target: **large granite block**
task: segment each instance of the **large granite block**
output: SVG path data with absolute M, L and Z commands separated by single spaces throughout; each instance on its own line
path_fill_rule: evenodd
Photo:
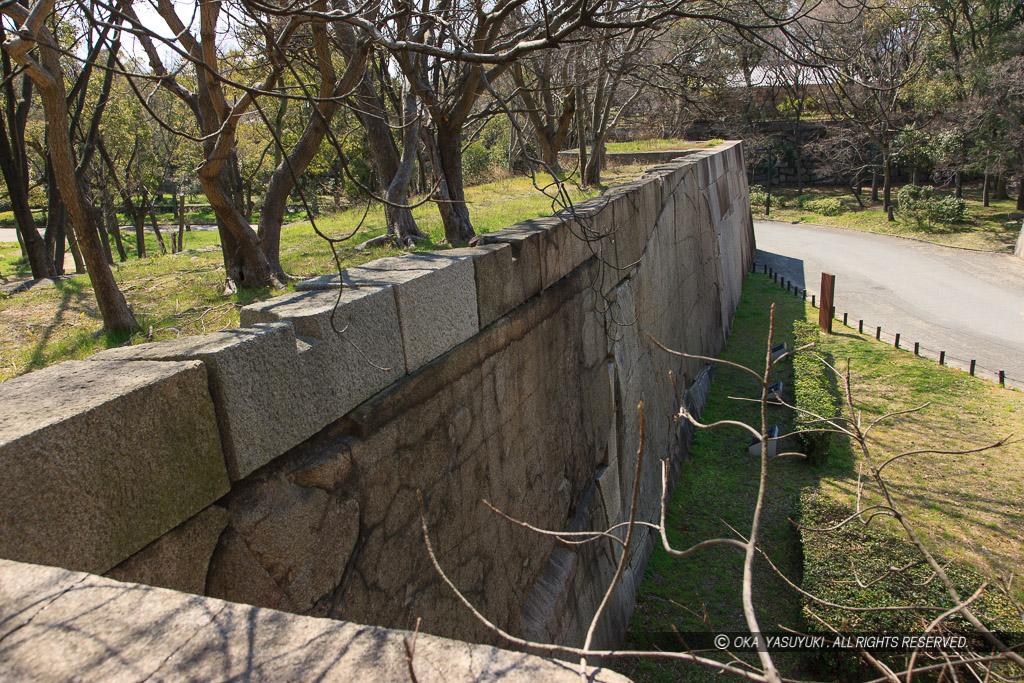
M 316 416 L 314 432 L 335 420 L 406 373 L 406 364 L 393 286 L 363 282 L 357 286 L 347 286 L 339 293 L 338 289 L 298 292 L 247 306 L 240 312 L 242 325 L 274 322 L 291 324 L 298 339 L 309 346 L 302 352 L 299 379 L 308 397 L 301 409 Z
M 391 285 L 394 289 L 407 372 L 411 373 L 477 333 L 479 329 L 476 286 L 473 261 L 469 254 L 461 254 L 459 249 L 445 252 L 416 252 L 397 257 L 381 259 L 346 271 L 357 286 Z
M 220 498 L 229 488 L 213 406 L 208 392 L 206 372 L 201 362 L 102 362 L 70 361 L 0 383 L 0 491 L 0 557 L 55 565 L 102 573 Z
M 0 660 L 0 679 L 24 681 L 86 681 L 201 680 L 292 681 L 415 680 L 432 683 L 499 679 L 513 683 L 536 681 L 579 681 L 578 667 L 533 656 L 434 636 L 296 615 L 52 568 L 0 560 L 0 636 L 4 641 L 4 655 Z M 587 681 L 626 682 L 625 678 L 609 670 L 589 668 Z M 411 662 L 406 658 L 407 646 L 416 648 Z
M 309 399 L 315 396 L 314 388 L 303 381 L 302 363 L 292 326 L 288 323 L 277 322 L 221 331 L 200 336 L 108 350 L 93 357 L 95 361 L 116 360 L 137 361 L 197 359 L 206 365 L 229 473 L 233 480 L 241 479 L 325 426 L 331 420 L 322 418 Z M 299 346 L 306 350 L 310 344 L 300 342 Z
M 508 244 L 511 250 L 512 264 L 512 276 L 515 280 L 515 289 L 522 292 L 524 301 L 540 292 L 542 287 L 541 275 L 542 265 L 541 243 L 545 232 L 544 228 L 526 222 L 513 225 L 494 232 L 480 235 L 474 238 L 476 245 Z
M 107 577 L 122 581 L 128 581 L 201 595 L 205 591 L 210 560 L 220 537 L 228 522 L 228 510 L 214 504 L 165 534 L 106 573 Z
M 528 299 L 529 295 L 519 272 L 521 264 L 514 254 L 513 247 L 507 243 L 492 243 L 475 247 L 476 254 L 473 259 L 477 296 L 479 326 L 483 329 Z
M 570 209 L 563 210 L 555 217 L 535 219 L 527 223 L 545 228 L 541 243 L 541 281 L 542 289 L 549 288 L 598 253 L 601 237 L 597 215 L 605 206 L 606 202 L 599 199 L 581 203 Z

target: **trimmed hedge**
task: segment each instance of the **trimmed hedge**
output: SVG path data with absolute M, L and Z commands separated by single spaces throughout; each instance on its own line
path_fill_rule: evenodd
M 842 406 L 834 373 L 817 356 L 834 365 L 830 355 L 819 352 L 804 352 L 793 355 L 795 402 L 797 408 L 808 411 L 825 418 L 839 417 Z M 810 462 L 817 465 L 826 461 L 835 433 L 819 431 L 822 425 L 818 423 L 813 425 L 796 425 L 796 439 Z M 794 324 L 794 339 L 796 348 L 818 341 L 819 333 L 816 325 L 798 319 Z M 799 421 L 810 417 L 799 412 L 795 418 Z

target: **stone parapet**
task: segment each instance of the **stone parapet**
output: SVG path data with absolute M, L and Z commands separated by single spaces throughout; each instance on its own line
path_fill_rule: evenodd
M 122 605 L 143 639 L 153 638 L 149 620 L 178 609 L 196 634 L 218 632 L 230 644 L 251 624 L 281 623 L 281 630 L 256 633 L 318 658 L 323 650 L 297 645 L 303 636 L 362 650 L 366 633 L 383 644 L 402 640 L 379 629 L 293 619 L 272 609 L 401 628 L 475 641 L 496 641 L 495 635 L 473 619 L 433 569 L 422 539 L 421 513 L 449 576 L 484 613 L 510 632 L 579 645 L 622 552 L 606 541 L 571 550 L 493 515 L 481 499 L 532 525 L 555 530 L 593 530 L 627 520 L 634 483 L 640 488 L 639 520 L 655 521 L 660 495 L 660 457 L 669 456 L 676 472 L 690 439 L 674 418 L 682 402 L 699 412 L 709 377 L 702 363 L 665 354 L 651 342 L 707 357 L 716 355 L 727 337 L 754 249 L 741 142 L 729 142 L 653 168 L 642 178 L 547 218 L 529 220 L 478 237 L 472 247 L 388 258 L 302 283 L 299 290 L 242 308 L 240 328 L 199 337 L 114 349 L 0 384 L 0 472 L 8 483 L 0 495 L 0 557 L 108 574 L 81 580 L 93 590 L 160 597 Z M 597 631 L 597 644 L 615 646 L 623 634 L 654 537 L 640 530 L 634 540 L 625 574 Z M 0 564 L 0 589 L 8 569 L 29 594 L 70 576 Z M 87 613 L 101 593 L 60 591 L 55 621 Z M 637 470 L 638 402 L 646 406 L 647 461 Z M 268 672 L 288 678 L 299 660 L 283 653 L 280 663 L 260 658 Z M 201 598 L 116 584 L 114 578 L 206 595 Z M 236 620 L 217 624 L 179 605 L 200 605 Z M 514 655 L 457 644 L 481 663 Z M 27 654 L 23 671 L 66 671 Z M 141 649 L 126 645 L 124 662 L 157 662 Z M 241 664 L 221 652 L 225 672 Z

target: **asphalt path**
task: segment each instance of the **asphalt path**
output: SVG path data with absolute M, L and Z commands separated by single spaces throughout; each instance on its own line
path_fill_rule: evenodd
M 946 351 L 947 364 L 966 369 L 972 359 L 977 361 L 977 375 L 995 380 L 998 370 L 1005 370 L 1008 386 L 1024 389 L 1024 260 L 1008 254 L 965 250 L 884 235 L 826 227 L 754 220 L 757 248 L 755 261 L 759 270 L 765 265 L 810 294 L 818 294 L 822 271 L 836 275 L 835 306 L 839 319 L 846 313 L 853 328 L 863 319 L 865 333 L 874 334 L 881 325 L 883 340 L 893 344 L 895 333 L 901 333 L 900 347 L 913 351 L 915 341 L 920 343 L 923 355 L 937 359 L 939 351 Z

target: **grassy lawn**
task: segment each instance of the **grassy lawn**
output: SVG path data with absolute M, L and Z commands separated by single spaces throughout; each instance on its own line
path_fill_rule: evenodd
M 628 142 L 615 142 L 607 143 L 606 148 L 609 153 L 625 153 L 681 150 L 690 149 L 700 149 L 717 146 L 722 140 L 715 139 L 707 141 L 694 141 L 678 139 L 648 139 Z
M 959 224 L 920 226 L 912 219 L 902 217 L 897 211 L 895 222 L 889 223 L 881 202 L 870 202 L 870 192 L 866 190 L 861 195 L 866 208 L 862 211 L 848 188 L 834 187 L 821 187 L 805 188 L 803 196 L 814 199 L 838 198 L 842 205 L 842 212 L 835 216 L 826 216 L 799 208 L 797 204 L 798 189 L 790 187 L 772 187 L 771 219 L 799 223 L 811 223 L 913 237 L 957 246 L 1000 251 L 1012 251 L 1020 231 L 1019 222 L 1009 228 L 1005 225 L 1009 220 L 1009 214 L 1016 212 L 1015 199 L 991 201 L 989 207 L 983 207 L 981 188 L 965 188 L 964 195 L 968 207 L 969 219 Z M 753 210 L 755 218 L 764 218 L 764 206 L 754 206 Z M 947 192 L 937 191 L 938 196 L 952 195 L 952 191 Z
M 241 306 L 293 290 L 293 285 L 279 292 L 268 289 L 245 290 L 229 297 L 222 296 L 224 269 L 216 230 L 185 232 L 185 253 L 161 256 L 153 233 L 146 233 L 147 259 L 136 260 L 134 231 L 122 231 L 129 260 L 114 267 L 115 277 L 147 334 L 151 326 L 153 341 L 237 327 Z M 68 359 L 80 359 L 129 340 L 100 333 L 102 326 L 89 280 L 84 275 L 58 282 L 55 287 L 34 290 L 11 296 L 0 295 L 0 381 Z M 525 177 L 512 177 L 466 189 L 470 213 L 478 233 L 490 232 L 523 220 L 552 214 L 552 202 Z M 364 216 L 365 206 L 317 218 L 320 231 L 331 236 L 343 236 L 359 228 L 357 235 L 338 250 L 344 267 L 354 266 L 385 256 L 397 255 L 400 251 L 385 249 L 357 251 L 355 245 L 384 232 L 382 208 L 374 207 Z M 315 234 L 308 221 L 288 225 L 282 230 L 281 259 L 285 271 L 294 275 L 315 276 L 336 270 L 329 245 Z M 413 210 L 421 229 L 430 237 L 418 250 L 444 250 L 442 225 L 435 206 L 429 202 Z M 0 245 L 0 279 L 31 276 L 16 243 Z M 641 166 L 614 168 L 603 175 L 606 185 L 632 180 L 643 172 Z M 596 190 L 574 191 L 574 202 L 596 195 Z M 69 253 L 64 264 L 67 271 L 75 269 Z M 136 335 L 132 343 L 147 341 L 147 335 Z
M 859 335 L 837 322 L 834 335 L 821 341 L 819 348 L 832 354 L 842 364 L 851 359 L 854 398 L 866 424 L 883 414 L 932 402 L 924 411 L 900 417 L 872 433 L 876 457 L 887 457 L 906 449 L 931 447 L 943 450 L 973 448 L 1019 429 L 1024 421 L 1024 395 Z M 999 450 L 962 456 L 918 455 L 889 467 L 888 479 L 897 497 L 941 561 L 953 561 L 952 571 L 976 588 L 980 576 L 1020 574 L 1024 568 L 1021 540 L 1024 534 L 1024 443 Z M 643 648 L 674 625 L 680 631 L 746 631 L 741 602 L 742 552 L 714 547 L 681 561 L 657 547 L 640 589 L 626 648 Z M 684 548 L 703 539 L 748 532 L 756 498 L 759 461 L 746 455 L 747 432 L 731 428 L 698 433 L 672 498 L 668 517 L 669 537 L 674 548 Z M 856 505 L 857 471 L 864 462 L 845 439 L 835 439 L 826 463 L 816 468 L 796 459 L 780 459 L 770 464 L 762 540 L 764 549 L 790 578 L 801 584 L 805 560 L 800 534 L 792 522 L 810 491 L 837 507 Z M 721 357 L 754 367 L 763 366 L 769 305 L 776 301 L 776 338 L 791 341 L 794 321 L 817 321 L 817 310 L 775 286 L 762 273 L 748 277 L 732 335 Z M 764 562 L 755 566 L 754 599 L 762 629 L 807 628 L 801 597 L 773 574 Z M 729 396 L 756 396 L 753 378 L 719 365 L 703 421 L 733 418 L 759 425 L 758 404 L 732 401 Z M 867 576 L 882 559 L 868 557 L 869 552 L 901 545 L 890 526 L 875 522 L 872 526 L 885 540 L 868 542 L 861 536 L 829 537 L 838 560 L 848 570 L 850 558 L 858 558 Z M 719 675 L 696 666 L 647 660 L 613 663 L 613 667 L 639 681 L 711 680 Z M 816 658 L 805 654 L 784 654 L 775 659 L 785 676 L 821 679 Z M 784 362 L 776 376 L 785 383 L 784 398 L 793 402 L 793 366 Z M 770 407 L 770 418 L 787 432 L 794 421 L 787 409 Z M 791 440 L 779 450 L 796 450 Z

